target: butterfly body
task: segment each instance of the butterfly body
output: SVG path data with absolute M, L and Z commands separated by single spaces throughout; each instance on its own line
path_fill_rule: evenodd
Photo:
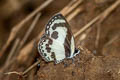
M 69 25 L 64 17 L 60 14 L 57 14 L 54 16 L 49 20 L 47 26 L 46 24 L 45 34 L 42 36 L 38 45 L 38 50 L 40 54 L 43 58 L 44 60 L 48 62 L 53 61 L 57 64 L 58 63 L 59 63 L 66 58 L 72 58 L 77 54 L 80 52 L 76 53 L 75 52 L 75 45 L 74 38 L 70 29 Z

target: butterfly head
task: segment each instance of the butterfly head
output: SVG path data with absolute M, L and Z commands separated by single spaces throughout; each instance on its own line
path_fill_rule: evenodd
M 80 53 L 80 50 L 76 48 L 75 47 L 74 56 L 75 56 Z

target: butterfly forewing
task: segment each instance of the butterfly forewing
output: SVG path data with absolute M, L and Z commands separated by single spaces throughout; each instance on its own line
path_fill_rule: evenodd
M 65 16 L 60 15 L 62 14 L 57 14 L 51 18 L 46 26 L 46 27 L 45 31 L 48 36 L 61 42 L 65 45 L 65 48 L 67 52 L 68 52 L 67 48 L 70 49 L 71 49 L 71 42 L 73 46 L 74 44 L 74 40 L 73 35 L 71 31 L 70 27 L 68 23 L 64 17 Z M 73 53 L 74 50 L 72 51 L 66 54 L 68 54 L 71 55 L 69 53 Z

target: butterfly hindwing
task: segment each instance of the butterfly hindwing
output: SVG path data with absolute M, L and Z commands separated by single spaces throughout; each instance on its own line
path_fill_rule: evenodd
M 53 39 L 49 38 L 50 37 L 45 35 L 41 40 L 40 39 L 38 50 L 39 48 L 39 52 L 45 61 L 49 62 L 50 61 L 55 61 L 56 64 L 62 61 L 65 57 L 64 45 L 63 45 L 59 42 Z

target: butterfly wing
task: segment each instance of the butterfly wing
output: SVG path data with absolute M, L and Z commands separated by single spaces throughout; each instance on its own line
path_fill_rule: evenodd
M 64 44 L 63 46 L 60 42 L 50 38 L 51 37 L 49 37 L 45 35 L 41 38 L 41 39 L 38 46 L 38 50 L 40 54 L 46 62 L 53 61 L 55 61 L 56 64 L 62 61 L 65 57 L 64 52 L 65 52 L 64 49 Z
M 69 25 L 65 18 L 63 18 L 65 17 L 61 15 L 63 14 L 57 14 L 54 16 L 49 20 L 47 26 L 46 24 L 45 34 L 49 36 L 49 37 L 55 41 L 61 43 L 59 44 L 64 45 L 64 49 L 65 53 L 64 51 L 65 57 L 70 58 L 74 56 L 75 47 L 74 38 Z M 58 54 L 60 53 L 57 54 L 56 52 L 57 55 L 64 55 L 62 53 Z

